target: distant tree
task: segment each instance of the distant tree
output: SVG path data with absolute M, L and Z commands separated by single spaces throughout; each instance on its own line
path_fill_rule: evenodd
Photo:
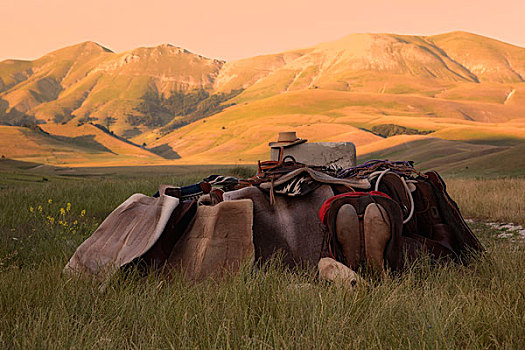
M 401 134 L 412 135 L 421 134 L 425 135 L 433 132 L 433 130 L 419 130 L 393 124 L 383 124 L 377 125 L 372 127 L 371 131 L 375 134 L 384 137 L 389 137 L 397 135 L 403 135 Z
M 117 119 L 110 116 L 109 116 L 103 119 L 103 124 L 109 131 L 110 129 L 110 128 L 117 120 Z
M 78 119 L 79 123 L 87 123 L 92 122 L 97 120 L 96 118 L 88 116 L 84 116 Z

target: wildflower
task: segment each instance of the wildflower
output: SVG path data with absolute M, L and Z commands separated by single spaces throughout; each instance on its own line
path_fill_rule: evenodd
M 34 209 L 31 205 L 29 209 L 32 214 L 34 211 Z
M 50 216 L 47 216 L 48 221 L 52 224 L 54 224 L 55 220 L 55 218 Z
M 38 208 L 37 208 L 40 213 L 42 212 L 42 206 L 40 205 L 39 204 Z
M 52 199 L 48 199 L 48 203 L 51 204 L 52 203 Z
M 73 224 L 73 225 L 77 225 L 78 223 L 78 222 L 76 219 Z
M 66 207 L 66 211 L 69 212 L 71 209 L 71 203 L 68 202 Z
M 83 217 L 84 215 L 85 217 L 86 211 L 84 208 L 81 212 L 81 214 L 79 214 Z
M 61 215 L 65 215 L 65 211 L 66 212 L 64 208 L 60 208 L 60 213 Z

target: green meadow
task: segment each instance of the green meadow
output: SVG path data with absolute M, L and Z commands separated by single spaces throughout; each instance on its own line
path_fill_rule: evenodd
M 215 349 L 238 348 L 263 349 L 420 348 L 525 348 L 525 244 L 516 231 L 503 232 L 489 227 L 485 221 L 525 224 L 525 178 L 448 178 L 447 183 L 451 195 L 457 202 L 486 249 L 486 253 L 465 266 L 448 264 L 432 268 L 424 258 L 400 275 L 386 275 L 379 279 L 363 275 L 369 283 L 350 290 L 316 281 L 315 272 L 292 273 L 281 270 L 278 262 L 255 274 L 247 263 L 240 273 L 219 281 L 210 280 L 196 285 L 188 284 L 178 274 L 169 282 L 153 273 L 145 277 L 134 271 L 116 276 L 103 288 L 93 281 L 62 275 L 61 270 L 78 245 L 89 236 L 111 211 L 133 193 L 153 194 L 162 183 L 182 185 L 193 183 L 212 173 L 230 174 L 245 177 L 253 173 L 254 167 L 199 166 L 68 169 L 41 168 L 37 171 L 25 163 L 2 161 L 0 167 L 0 349 L 19 349 L 69 348 L 78 349 L 167 349 L 196 348 Z

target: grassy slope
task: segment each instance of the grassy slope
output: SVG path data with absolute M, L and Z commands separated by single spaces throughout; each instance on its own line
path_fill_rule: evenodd
M 42 125 L 42 129 L 51 134 L 72 137 L 76 137 L 90 135 L 94 135 L 94 140 L 105 146 L 114 153 L 120 155 L 147 159 L 150 158 L 155 158 L 156 156 L 150 152 L 134 145 L 123 141 L 109 134 L 90 124 L 84 124 L 80 126 L 74 126 L 70 124 L 65 125 L 55 124 L 47 124 Z
M 382 92 L 398 94 L 416 94 L 424 96 L 441 96 L 452 99 L 480 100 L 489 101 L 500 100 L 523 82 L 525 62 L 525 49 L 488 38 L 461 32 L 452 32 L 440 36 L 424 37 L 389 34 L 353 34 L 339 40 L 323 43 L 303 51 L 293 59 L 279 61 L 281 65 L 269 64 L 279 59 L 281 55 L 261 56 L 258 60 L 252 59 L 251 64 L 260 66 L 265 75 L 258 75 L 259 79 L 236 99 L 240 102 L 249 101 L 274 95 L 283 92 L 311 88 L 319 88 L 359 92 Z M 235 71 L 235 62 L 229 66 L 229 76 L 235 76 L 237 81 L 246 75 L 242 66 Z M 274 68 L 270 73 L 268 67 Z M 247 59 L 239 62 L 246 63 Z
M 525 49 L 493 39 L 466 32 L 454 32 L 427 37 L 430 42 L 434 43 L 445 51 L 449 57 L 463 66 L 478 77 L 480 81 L 504 82 L 517 83 L 524 82 L 525 72 Z
M 31 62 L 31 74 L 28 74 L 27 78 L 14 85 L 2 94 L 1 98 L 9 102 L 10 108 L 14 108 L 21 112 L 33 114 L 30 111 L 41 103 L 43 103 L 56 100 L 62 91 L 84 77 L 95 66 L 110 55 L 110 51 L 92 42 L 87 42 L 55 51 L 37 60 Z M 6 62 L 2 62 L 0 68 L 2 72 Z M 20 61 L 21 68 L 25 68 L 26 63 Z M 48 116 L 46 119 L 52 118 L 52 116 Z
M 427 94 L 447 85 L 463 81 L 476 82 L 476 77 L 463 67 L 450 59 L 436 46 L 420 37 L 389 34 L 353 34 L 339 40 L 317 45 L 287 64 L 276 69 L 265 78 L 258 81 L 236 99 L 241 102 L 266 97 L 283 92 L 311 88 L 368 92 L 381 90 L 393 93 L 414 93 Z
M 69 127 L 56 134 L 50 135 L 34 130 L 22 127 L 0 126 L 0 144 L 1 154 L 8 158 L 17 159 L 32 162 L 65 166 L 88 166 L 141 164 L 145 165 L 149 164 L 162 163 L 162 158 L 138 147 L 126 143 L 104 133 L 93 126 L 86 125 L 79 128 Z M 50 131 L 54 131 L 52 125 L 46 126 Z
M 214 84 L 216 91 L 228 92 L 229 91 L 242 88 L 244 89 L 249 87 L 258 81 L 265 78 L 274 71 L 284 66 L 288 63 L 302 56 L 312 49 L 306 49 L 302 50 L 297 50 L 276 54 L 258 56 L 225 63 L 220 72 Z
M 443 140 L 436 138 L 425 137 L 415 141 L 405 140 L 397 145 L 359 155 L 358 160 L 359 164 L 369 159 L 413 160 L 419 168 L 426 170 L 436 170 L 451 176 L 523 176 L 525 172 L 525 161 L 522 155 L 525 149 L 525 142 L 512 146 L 499 146 Z
M 31 74 L 32 63 L 31 61 L 15 60 L 6 60 L 1 62 L 0 63 L 0 93 L 6 90 L 24 80 Z
M 268 151 L 267 142 L 274 139 L 278 132 L 287 129 L 296 130 L 300 136 L 313 141 L 352 141 L 356 143 L 358 154 L 374 153 L 368 157 L 414 157 L 413 153 L 421 154 L 413 160 L 428 162 L 427 166 L 441 166 L 443 171 L 446 167 L 446 159 L 436 160 L 442 156 L 436 150 L 441 149 L 453 162 L 467 166 L 473 157 L 481 157 L 485 152 L 504 151 L 509 147 L 522 145 L 525 141 L 525 126 L 514 119 L 519 115 L 503 105 L 455 102 L 446 107 L 438 101 L 424 97 L 412 96 L 378 95 L 313 89 L 304 91 L 292 92 L 232 107 L 219 114 L 197 123 L 189 125 L 153 142 L 152 145 L 167 143 L 182 156 L 181 162 L 207 163 L 215 161 L 226 162 L 230 161 L 243 162 L 267 158 Z M 383 139 L 355 127 L 369 129 L 375 125 L 393 123 L 421 130 L 435 130 L 431 135 L 401 136 Z M 500 117 L 507 116 L 507 123 L 489 123 L 467 120 L 457 111 L 471 108 L 471 116 L 477 113 L 481 116 L 491 108 L 499 110 Z M 495 169 L 504 161 L 513 162 L 506 157 L 518 156 L 519 147 L 500 154 L 503 158 L 496 158 Z M 523 170 L 520 158 L 508 169 L 518 173 Z M 421 116 L 424 107 L 433 115 Z M 458 118 L 445 117 L 455 110 Z M 400 108 L 406 109 L 402 115 L 395 114 Z M 414 140 L 426 140 L 422 143 L 410 143 Z M 456 158 L 451 157 L 460 153 L 462 157 Z M 400 153 L 399 149 L 412 151 Z M 436 119 L 435 114 L 444 116 Z M 402 145 L 392 150 L 397 145 Z
M 364 348 L 524 348 L 523 300 L 525 259 L 523 243 L 496 238 L 501 232 L 485 228 L 481 223 L 473 225 L 489 254 L 465 268 L 453 265 L 432 269 L 422 263 L 396 278 L 386 277 L 380 280 L 367 277 L 371 285 L 352 292 L 339 287 L 321 284 L 308 275 L 292 275 L 272 268 L 269 272 L 254 274 L 247 268 L 239 275 L 218 283 L 209 281 L 196 285 L 188 285 L 178 275 L 169 283 L 154 276 L 145 279 L 135 276 L 119 276 L 110 281 L 104 293 L 100 292 L 96 283 L 61 276 L 62 268 L 75 249 L 95 228 L 113 208 L 134 192 L 152 194 L 160 183 L 190 184 L 210 173 L 228 173 L 216 169 L 185 170 L 153 174 L 137 171 L 120 175 L 88 177 L 50 177 L 46 183 L 28 182 L 11 183 L 0 189 L 3 199 L 0 203 L 0 345 L 4 348 L 131 348 Z M 447 181 L 452 196 L 468 216 L 492 220 L 508 220 L 525 223 L 522 201 L 525 184 L 523 179 L 486 182 L 461 180 Z M 71 210 L 65 210 L 65 224 L 58 224 L 60 208 L 66 208 L 71 202 Z M 492 209 L 486 207 L 487 198 L 494 202 Z M 505 210 L 493 210 L 495 206 L 507 206 Z M 52 224 L 46 216 L 58 218 Z
M 313 141 L 353 141 L 357 146 L 358 155 L 375 152 L 371 157 L 413 157 L 412 152 L 400 153 L 389 148 L 401 143 L 404 149 L 411 149 L 411 140 L 420 139 L 439 138 L 457 141 L 451 149 L 451 155 L 457 153 L 452 149 L 461 149 L 462 157 L 452 159 L 463 164 L 466 157 L 482 156 L 484 150 L 492 150 L 494 146 L 500 146 L 499 151 L 522 143 L 525 136 L 525 125 L 509 113 L 507 123 L 483 123 L 463 119 L 423 117 L 413 110 L 425 105 L 421 100 L 427 98 L 414 96 L 404 96 L 400 99 L 396 96 L 384 94 L 378 96 L 345 92 L 318 90 L 306 90 L 281 95 L 232 107 L 222 113 L 182 128 L 162 138 L 148 142 L 149 147 L 167 144 L 183 157 L 178 163 L 208 164 L 213 163 L 251 163 L 268 157 L 267 142 L 274 139 L 278 131 L 289 129 L 298 131 L 299 135 Z M 369 129 L 374 125 L 391 123 L 393 118 L 400 125 L 421 130 L 433 130 L 437 132 L 426 136 L 406 136 L 383 139 L 355 127 Z M 90 134 L 87 125 L 81 128 L 51 124 L 42 126 L 50 132 L 65 135 Z M 131 165 L 136 157 L 131 157 L 134 150 L 145 152 L 119 141 L 127 150 L 114 150 L 119 154 L 130 154 L 126 162 Z M 413 160 L 434 160 L 441 156 L 431 148 L 421 157 Z M 394 114 L 396 106 L 403 106 L 403 102 L 412 107 L 400 116 Z M 110 149 L 114 147 L 106 142 L 117 140 L 94 129 L 95 134 L 105 136 L 103 143 Z M 518 173 L 522 167 L 519 159 L 516 163 L 508 160 L 511 170 Z M 500 154 L 509 157 L 519 156 L 519 148 Z M 475 106 L 481 115 L 488 104 Z M 427 164 L 434 166 L 447 165 L 441 160 Z M 493 104 L 492 106 L 506 112 L 506 106 Z M 505 159 L 496 157 L 495 168 Z M 58 163 L 60 159 L 45 159 L 46 162 Z M 446 148 L 447 142 L 441 142 L 442 147 Z M 435 109 L 435 113 L 448 114 Z M 367 113 L 362 113 L 362 108 L 368 109 Z M 428 144 L 416 144 L 417 148 Z M 478 168 L 483 166 L 483 162 L 479 162 Z M 376 152 L 383 149 L 388 149 L 381 153 Z M 117 159 L 112 164 L 120 163 Z M 18 157 L 26 156 L 21 153 Z M 437 103 L 438 108 L 443 107 Z

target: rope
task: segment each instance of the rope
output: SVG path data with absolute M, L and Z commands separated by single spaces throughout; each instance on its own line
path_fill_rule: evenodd
M 409 215 L 403 222 L 403 224 L 404 224 L 411 220 L 412 217 L 414 212 L 414 202 L 412 194 L 404 178 L 402 176 L 401 179 L 404 185 L 406 191 L 410 200 L 410 204 L 411 208 Z
M 274 188 L 274 176 L 272 176 L 271 179 L 270 196 L 270 205 L 274 205 L 276 201 L 275 199 Z
M 400 176 L 401 179 L 408 197 L 409 197 L 410 203 L 410 210 L 409 214 L 407 218 L 403 220 L 403 224 L 405 224 L 409 221 L 410 221 L 413 216 L 414 212 L 414 200 L 411 192 L 403 176 Z M 380 182 L 383 176 L 391 170 L 389 168 L 382 171 L 378 171 L 371 174 L 370 173 L 370 177 L 374 177 L 378 174 L 380 175 L 376 181 L 375 187 L 375 191 L 378 191 Z
M 391 170 L 389 168 L 381 172 L 380 173 L 380 174 L 376 182 L 375 187 L 375 191 L 378 191 L 380 182 L 383 176 Z
M 363 164 L 338 171 L 336 174 L 336 177 L 343 178 L 353 177 L 362 178 L 368 178 L 369 176 L 377 171 L 381 171 L 387 168 L 391 169 L 391 171 L 401 176 L 401 175 L 408 178 L 414 176 L 418 176 L 426 178 L 426 176 L 422 174 L 413 168 L 413 161 L 399 161 L 377 160 L 369 160 Z

